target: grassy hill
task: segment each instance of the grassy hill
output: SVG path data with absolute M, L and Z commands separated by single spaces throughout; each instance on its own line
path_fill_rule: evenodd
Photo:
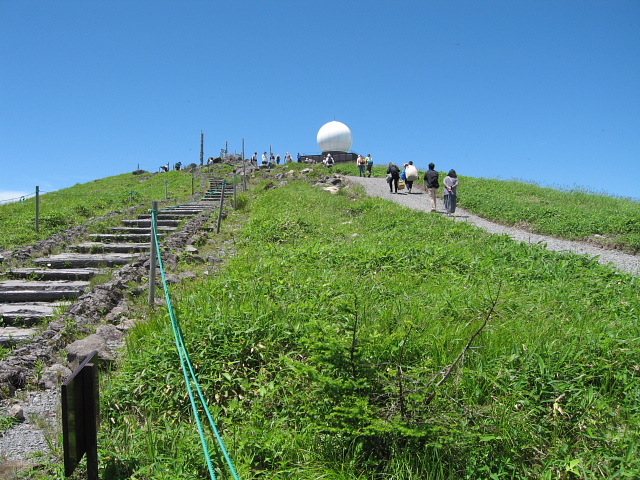
M 201 267 L 196 280 L 171 289 L 175 309 L 193 364 L 240 478 L 290 479 L 637 478 L 640 474 L 640 364 L 638 278 L 615 271 L 587 258 L 518 243 L 433 214 L 413 211 L 385 200 L 366 197 L 361 189 L 345 189 L 334 196 L 300 179 L 276 189 L 277 179 L 255 179 L 236 212 L 231 212 L 216 243 L 201 246 L 201 250 L 234 249 L 222 268 Z M 129 337 L 125 355 L 117 370 L 102 379 L 101 478 L 171 479 L 208 477 L 166 310 L 151 312 L 139 305 L 139 317 L 147 319 Z M 472 209 L 487 194 L 486 183 L 462 177 L 461 206 Z M 231 478 L 209 433 L 212 458 L 219 478 Z M 502 198 L 522 197 L 519 184 L 506 181 Z M 595 217 L 604 217 L 591 202 L 582 199 L 582 209 Z M 556 206 L 570 205 L 571 192 L 561 192 Z M 616 199 L 637 216 L 638 203 Z M 544 204 L 546 189 L 533 190 L 535 196 Z

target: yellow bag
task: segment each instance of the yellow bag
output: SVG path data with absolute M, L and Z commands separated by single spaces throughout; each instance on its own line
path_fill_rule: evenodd
M 398 184 L 398 189 L 400 190 L 405 189 L 405 181 L 403 179 L 399 179 Z

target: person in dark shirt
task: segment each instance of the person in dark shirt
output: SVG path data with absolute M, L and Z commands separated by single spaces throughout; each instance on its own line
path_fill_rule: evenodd
M 435 164 L 431 162 L 428 166 L 428 170 L 424 176 L 425 186 L 430 197 L 432 206 L 432 212 L 436 212 L 436 199 L 437 193 L 439 186 L 439 172 L 435 170 Z
M 390 162 L 388 166 L 387 173 L 390 177 L 389 182 L 390 192 L 397 194 L 398 188 L 398 183 L 400 176 L 400 170 L 398 166 L 394 163 Z

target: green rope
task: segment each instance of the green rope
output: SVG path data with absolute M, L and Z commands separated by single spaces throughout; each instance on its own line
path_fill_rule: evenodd
M 208 408 L 207 403 L 198 381 L 184 342 L 183 335 L 175 314 L 171 300 L 161 255 L 157 233 L 157 211 L 152 209 L 153 241 L 155 242 L 158 261 L 158 266 L 160 271 L 168 309 L 171 320 L 172 327 L 189 396 L 210 475 L 212 480 L 216 480 L 216 476 L 209 452 L 209 449 L 192 387 L 195 386 L 200 402 L 218 442 L 221 450 L 234 479 L 239 480 L 239 477 L 236 471 L 220 434 Z

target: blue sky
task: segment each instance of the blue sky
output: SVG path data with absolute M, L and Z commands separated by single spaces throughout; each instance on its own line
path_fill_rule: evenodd
M 423 168 L 432 161 L 440 171 L 454 168 L 462 175 L 531 181 L 562 187 L 579 187 L 640 199 L 640 0 L 496 1 L 243 1 L 88 1 L 0 0 L 0 198 L 10 198 L 36 190 L 51 191 L 140 168 L 155 172 L 164 163 L 199 163 L 201 130 L 205 132 L 205 156 L 217 156 L 228 140 L 230 152 L 241 152 L 244 137 L 246 156 L 256 151 L 318 153 L 316 134 L 322 125 L 335 119 L 348 125 L 353 133 L 353 151 L 372 154 L 377 163 L 413 161 Z

